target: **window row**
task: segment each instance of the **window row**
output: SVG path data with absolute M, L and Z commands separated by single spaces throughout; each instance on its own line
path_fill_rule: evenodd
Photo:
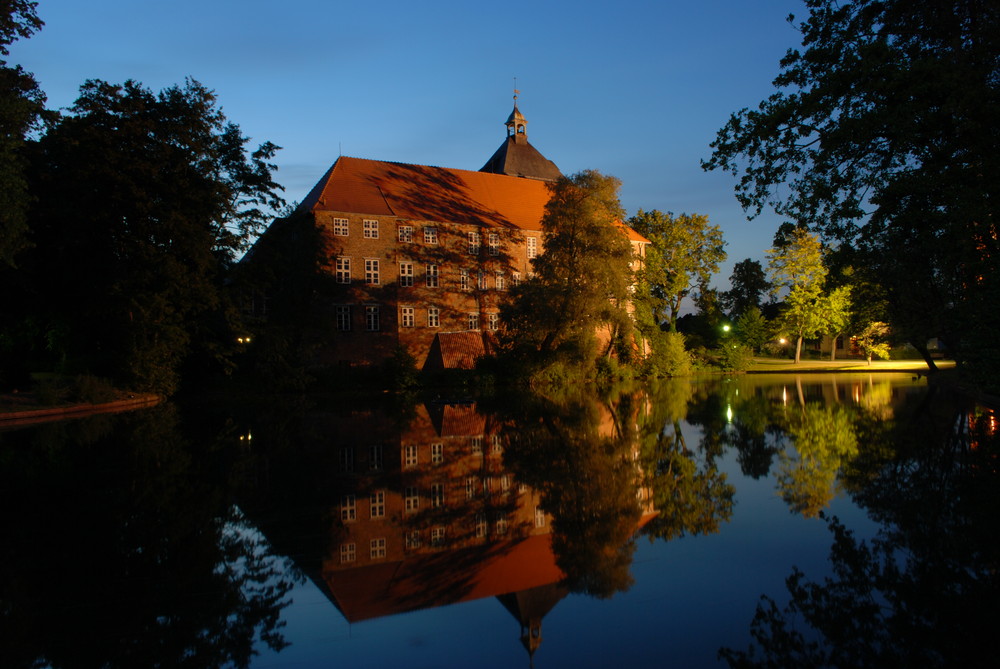
M 362 238 L 367 239 L 380 239 L 380 221 L 376 219 L 362 219 Z M 414 226 L 409 224 L 397 224 L 396 229 L 396 240 L 401 243 L 411 243 L 415 241 Z M 470 255 L 479 255 L 482 245 L 482 232 L 467 232 L 467 250 Z M 488 255 L 499 256 L 501 248 L 500 234 L 496 232 L 488 232 L 486 238 Z M 335 236 L 350 237 L 350 223 L 348 218 L 333 218 L 333 232 Z M 423 243 L 436 246 L 439 242 L 439 232 L 437 226 L 423 226 L 422 231 Z M 538 253 L 538 238 L 530 236 L 525 236 L 526 255 L 530 259 L 536 257 Z
M 418 466 L 418 446 L 415 444 L 406 444 L 403 450 L 403 462 L 404 468 L 412 468 Z M 430 448 L 431 454 L 431 463 L 435 465 L 443 464 L 444 460 L 444 445 L 441 443 L 433 443 Z
M 469 476 L 465 477 L 465 499 L 470 500 L 480 496 L 488 497 L 492 494 L 510 492 L 513 482 L 511 474 L 504 474 L 499 477 L 490 476 L 486 477 Z M 382 489 L 371 491 L 368 500 L 369 519 L 381 519 L 386 517 L 386 491 Z M 347 523 L 356 521 L 358 517 L 358 500 L 356 494 L 346 494 L 341 497 L 340 516 L 342 522 Z M 404 513 L 411 514 L 421 510 L 421 495 L 417 486 L 405 486 L 403 490 Z M 431 483 L 428 497 L 430 508 L 441 509 L 445 503 L 445 483 Z M 536 525 L 540 526 L 538 513 L 536 508 Z
M 490 271 L 478 270 L 476 277 L 476 284 L 479 289 L 488 289 L 492 278 L 492 286 L 497 290 L 507 290 L 507 274 L 502 271 Z M 352 257 L 342 256 L 335 259 L 335 281 L 339 284 L 352 284 Z M 382 285 L 381 264 L 380 259 L 363 259 L 364 283 L 372 285 Z M 403 261 L 398 263 L 398 282 L 401 287 L 413 287 L 415 283 L 415 262 Z M 424 264 L 423 285 L 429 288 L 440 288 L 441 267 L 437 264 Z M 459 269 L 457 284 L 461 290 L 468 291 L 471 287 L 471 275 L 469 269 Z M 512 272 L 511 277 L 511 284 L 516 286 L 521 282 L 520 272 Z
M 387 554 L 387 541 L 384 537 L 370 540 L 369 545 L 370 559 L 384 559 Z M 340 549 L 340 563 L 350 563 L 356 560 L 357 551 L 355 542 L 341 544 Z
M 495 512 L 490 514 L 484 513 L 478 513 L 475 517 L 475 538 L 485 538 L 488 532 L 491 519 L 496 535 L 503 536 L 507 534 L 509 529 L 509 520 L 504 514 Z M 369 556 L 371 560 L 383 559 L 387 557 L 387 540 L 384 536 L 369 540 Z M 340 563 L 354 563 L 357 558 L 357 547 L 355 542 L 340 544 Z M 423 545 L 423 534 L 421 530 L 410 530 L 405 533 L 405 546 L 407 550 L 420 549 Z M 436 526 L 430 529 L 430 546 L 435 547 L 441 547 L 445 545 L 447 532 L 445 526 Z M 535 527 L 543 527 L 545 523 L 544 512 L 537 506 L 535 512 Z
M 336 330 L 345 332 L 353 330 L 353 305 L 335 305 L 334 310 Z M 380 305 L 363 305 L 364 313 L 364 331 L 374 332 L 381 331 L 381 312 Z M 410 306 L 400 306 L 399 311 L 399 327 L 410 328 L 417 326 L 416 307 Z M 423 325 L 430 328 L 441 328 L 441 308 L 432 306 L 426 308 Z M 480 330 L 480 314 L 476 312 L 470 312 L 466 314 L 464 324 L 468 330 Z M 488 330 L 495 331 L 499 329 L 499 314 L 495 312 L 486 313 L 486 326 Z

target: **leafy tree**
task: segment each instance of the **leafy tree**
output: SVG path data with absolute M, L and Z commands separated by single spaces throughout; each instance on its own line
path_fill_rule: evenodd
M 587 170 L 568 177 L 561 178 L 551 186 L 551 196 L 543 215 L 544 251 L 533 261 L 534 277 L 512 290 L 512 300 L 502 310 L 509 343 L 547 359 L 557 352 L 570 353 L 580 360 L 592 363 L 596 355 L 593 330 L 600 325 L 620 325 L 628 319 L 624 312 L 632 277 L 630 244 L 620 225 L 624 213 L 618 198 L 619 180 L 592 170 Z
M 796 336 L 795 364 L 800 362 L 803 338 L 817 335 L 824 327 L 827 304 L 823 297 L 823 284 L 827 271 L 822 261 L 822 248 L 818 236 L 796 229 L 788 246 L 778 249 L 770 249 L 767 253 L 769 260 L 769 271 L 775 291 L 786 288 L 789 292 L 785 298 L 785 308 L 780 319 L 780 327 Z
M 262 228 L 271 210 L 282 204 L 270 161 L 278 147 L 266 142 L 248 155 L 245 146 L 249 140 L 219 110 L 214 93 L 190 79 L 182 86 L 173 86 L 156 94 L 132 80 L 120 85 L 91 80 L 82 87 L 79 99 L 37 144 L 33 189 L 38 201 L 31 215 L 36 246 L 27 269 L 34 291 L 28 313 L 47 323 L 46 331 L 60 334 L 48 344 L 62 364 L 107 376 L 136 388 L 169 393 L 177 388 L 180 366 L 194 351 L 219 359 L 234 339 L 229 324 L 234 314 L 222 289 L 226 271 L 253 234 Z
M 888 341 L 889 328 L 887 324 L 879 321 L 875 321 L 868 324 L 857 336 L 857 341 L 858 345 L 864 354 L 869 365 L 873 356 L 888 360 L 890 347 Z
M 0 5 L 0 265 L 14 266 L 16 255 L 28 246 L 27 212 L 30 202 L 26 179 L 24 151 L 28 135 L 37 128 L 44 115 L 45 97 L 33 76 L 18 65 L 9 66 L 5 58 L 9 53 L 9 47 L 16 39 L 29 37 L 44 25 L 35 12 L 37 3 L 24 0 L 10 0 Z
M 737 319 L 753 308 L 759 308 L 765 295 L 769 293 L 771 289 L 770 283 L 760 262 L 748 258 L 735 264 L 730 279 L 730 290 L 723 292 L 720 296 L 721 303 L 731 318 Z
M 669 212 L 665 214 L 657 210 L 646 212 L 640 209 L 637 214 L 629 219 L 629 225 L 652 242 L 647 250 L 643 272 L 654 302 L 654 314 L 665 316 L 672 332 L 676 332 L 682 303 L 697 287 L 708 285 L 712 275 L 718 271 L 719 263 L 726 259 L 721 229 L 715 225 L 710 225 L 707 216 L 696 214 L 681 214 L 676 216 Z
M 734 328 L 734 334 L 738 340 L 755 352 L 759 352 L 771 337 L 770 327 L 759 308 L 755 306 L 751 306 L 737 319 Z
M 824 320 L 822 331 L 832 337 L 830 361 L 836 360 L 836 339 L 846 332 L 851 322 L 851 286 L 841 286 L 830 291 L 823 300 Z
M 886 288 L 892 330 L 908 339 L 934 368 L 925 344 L 930 337 L 944 336 L 967 369 L 977 367 L 975 360 L 1000 348 L 992 319 L 1000 292 L 995 276 L 1000 275 L 1000 241 L 995 218 L 1000 176 L 1000 5 L 979 0 L 949 0 L 915 3 L 908 0 L 806 0 L 809 16 L 798 25 L 804 49 L 790 50 L 780 63 L 782 71 L 773 83 L 778 90 L 755 109 L 736 112 L 718 134 L 705 169 L 724 169 L 740 177 L 736 190 L 738 200 L 756 216 L 767 206 L 801 224 L 808 224 L 858 251 L 861 266 Z

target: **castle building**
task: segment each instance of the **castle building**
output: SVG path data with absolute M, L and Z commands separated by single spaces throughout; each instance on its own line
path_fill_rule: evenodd
M 292 224 L 311 223 L 319 274 L 326 279 L 321 302 L 310 306 L 317 314 L 313 361 L 320 366 L 369 365 L 387 359 L 400 345 L 415 358 L 419 369 L 468 368 L 488 349 L 500 324 L 500 305 L 509 289 L 532 275 L 532 259 L 543 251 L 544 239 L 541 222 L 550 195 L 549 184 L 560 177 L 559 169 L 528 142 L 526 119 L 516 106 L 505 123 L 508 136 L 480 171 L 474 171 L 346 157 L 340 157 L 314 187 L 290 219 L 272 225 L 261 240 Z M 646 239 L 624 226 L 637 259 L 643 257 Z

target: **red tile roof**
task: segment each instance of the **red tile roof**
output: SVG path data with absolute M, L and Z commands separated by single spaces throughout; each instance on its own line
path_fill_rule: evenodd
M 486 353 L 482 332 L 476 331 L 466 331 L 464 332 L 438 333 L 437 338 L 440 345 L 442 364 L 444 369 L 473 369 L 477 360 Z
M 545 182 L 501 175 L 455 169 L 341 157 L 300 205 L 312 211 L 320 210 L 378 215 L 387 215 L 416 220 L 471 223 L 538 230 L 549 192 Z
M 544 181 L 490 173 L 345 157 L 340 157 L 301 204 L 300 208 L 309 210 L 392 216 L 415 220 L 477 224 L 540 231 L 545 206 L 550 196 L 548 183 Z M 643 237 L 623 225 L 631 241 L 649 242 Z

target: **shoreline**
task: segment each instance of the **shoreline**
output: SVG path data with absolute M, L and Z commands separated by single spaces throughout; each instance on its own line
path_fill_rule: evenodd
M 0 430 L 12 427 L 20 427 L 40 423 L 87 416 L 96 414 L 113 413 L 154 406 L 163 400 L 162 396 L 151 394 L 137 394 L 127 398 L 97 404 L 85 403 L 77 403 L 47 407 L 35 407 L 8 411 L 13 404 L 0 404 Z

